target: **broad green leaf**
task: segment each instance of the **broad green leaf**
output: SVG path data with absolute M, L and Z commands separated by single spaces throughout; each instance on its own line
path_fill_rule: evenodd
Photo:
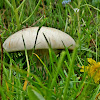
M 43 96 L 39 93 L 35 90 L 37 89 L 33 89 L 32 86 L 28 86 L 27 90 L 28 89 L 27 93 L 28 91 L 29 100 L 45 100 Z

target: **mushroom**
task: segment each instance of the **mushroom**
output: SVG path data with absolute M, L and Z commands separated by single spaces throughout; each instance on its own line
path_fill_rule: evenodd
M 75 42 L 73 38 L 67 34 L 59 30 L 54 28 L 46 27 L 42 26 L 40 30 L 39 31 L 36 43 L 35 50 L 38 55 L 42 55 L 43 56 L 45 55 L 47 58 L 48 60 L 48 51 L 49 47 L 47 42 L 46 39 L 47 39 L 52 49 L 56 50 L 59 49 L 64 49 L 66 45 L 67 48 L 68 46 L 70 50 L 73 50 L 75 46 Z M 3 48 L 8 52 L 23 51 L 25 50 L 23 41 L 22 36 L 22 34 L 25 42 L 26 48 L 28 50 L 33 50 L 35 43 L 37 32 L 39 28 L 40 27 L 32 27 L 30 28 L 23 29 L 8 37 L 3 44 Z

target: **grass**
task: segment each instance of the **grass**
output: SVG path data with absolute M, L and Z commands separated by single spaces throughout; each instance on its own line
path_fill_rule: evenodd
M 76 47 L 73 51 L 69 51 L 67 47 L 58 55 L 57 56 L 51 48 L 48 50 L 49 54 L 50 61 L 49 65 L 44 57 L 44 59 L 40 59 L 40 58 L 33 50 L 32 54 L 28 54 L 26 49 L 25 48 L 25 53 L 21 52 L 9 53 L 4 50 L 3 57 L 3 78 L 1 78 L 2 82 L 2 85 L 0 85 L 0 93 L 3 100 L 15 100 L 13 99 L 20 100 L 34 100 L 32 99 L 39 100 L 91 100 L 95 100 L 95 99 L 97 95 L 100 91 L 100 85 L 95 83 L 91 77 L 87 78 L 87 74 L 86 72 L 82 73 L 80 71 L 82 65 L 87 65 L 88 63 L 87 58 L 92 58 L 98 62 L 100 62 L 100 4 L 93 4 L 92 0 L 72 0 L 71 4 L 66 4 L 64 7 L 62 4 L 62 0 L 8 0 L 4 0 L 6 1 L 1 0 L 0 7 L 0 31 L 2 40 L 0 41 L 4 42 L 4 41 L 7 37 L 21 29 L 31 26 L 46 26 L 56 28 L 67 33 L 68 34 L 73 37 L 76 42 Z M 41 72 L 37 67 L 36 63 L 33 59 L 35 57 L 40 61 L 42 68 Z M 73 8 L 78 8 L 80 12 L 75 12 Z M 0 60 L 0 65 L 2 65 L 2 60 Z M 1 58 L 2 56 L 2 52 L 0 52 L 1 54 Z

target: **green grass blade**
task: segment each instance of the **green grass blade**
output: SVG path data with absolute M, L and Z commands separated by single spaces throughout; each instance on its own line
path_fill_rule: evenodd
M 27 19 L 22 22 L 22 24 L 26 23 L 33 15 L 35 13 L 39 6 L 41 2 L 41 0 L 39 0 L 38 4 L 37 5 L 31 14 Z
M 19 10 L 24 4 L 26 0 L 23 0 L 22 2 L 17 9 L 19 12 Z
M 73 68 L 74 63 L 76 54 L 77 52 L 77 48 L 78 40 L 75 48 L 73 52 L 72 59 L 71 64 L 70 62 L 69 69 L 70 67 L 68 74 L 68 78 L 67 78 L 65 83 L 66 83 L 64 87 L 64 100 L 66 100 L 66 98 L 67 94 L 70 81 L 71 75 Z
M 56 80 L 58 73 L 59 73 L 62 66 L 62 64 L 66 55 L 66 53 L 64 51 L 62 52 L 57 65 L 57 70 L 56 70 L 54 78 L 52 80 L 50 88 L 52 89 L 54 86 L 55 84 L 56 86 Z
M 7 0 L 5 0 L 5 1 L 10 8 L 14 11 L 14 8 L 11 3 Z

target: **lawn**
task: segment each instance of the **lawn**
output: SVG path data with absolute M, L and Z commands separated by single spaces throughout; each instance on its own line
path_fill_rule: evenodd
M 100 100 L 100 43 L 100 0 L 44 0 L 0 0 L 0 42 L 1 46 L 0 55 L 1 58 L 0 63 L 0 81 L 0 99 L 5 100 Z M 42 60 L 33 48 L 32 52 L 25 49 L 25 51 L 7 52 L 2 46 L 5 40 L 11 35 L 20 30 L 30 27 L 35 27 L 37 26 L 41 27 L 43 26 L 55 28 L 60 30 L 68 34 L 75 40 L 76 44 L 74 50 L 70 50 L 66 46 L 59 54 L 55 54 L 54 50 L 51 47 L 47 50 L 49 54 L 49 64 L 45 56 Z M 41 67 L 40 69 L 36 66 L 38 61 Z

